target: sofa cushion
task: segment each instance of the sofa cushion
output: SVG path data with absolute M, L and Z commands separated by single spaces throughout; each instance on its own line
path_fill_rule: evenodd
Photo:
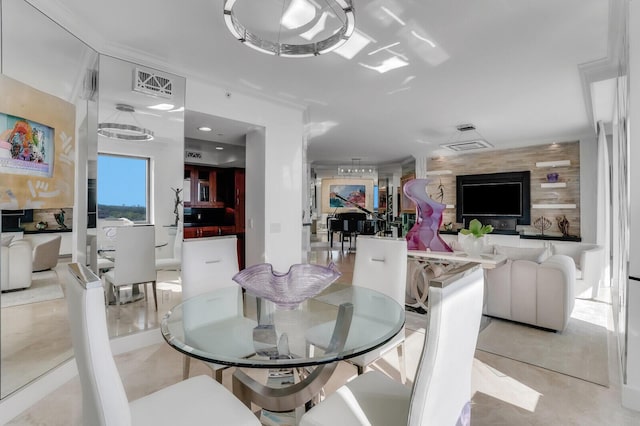
M 505 255 L 508 259 L 515 260 L 526 260 L 535 262 L 540 263 L 544 261 L 549 255 L 547 249 L 543 247 L 539 248 L 535 248 L 513 247 L 507 246 L 495 245 L 495 253 L 501 255 Z
M 1 238 L 1 246 L 4 247 L 8 247 L 11 243 L 14 237 L 13 235 L 3 235 Z

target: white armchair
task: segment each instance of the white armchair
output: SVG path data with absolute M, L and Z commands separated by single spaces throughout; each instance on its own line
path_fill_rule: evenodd
M 21 239 L 12 241 L 11 238 L 3 237 L 3 243 L 1 249 L 1 266 L 0 271 L 1 275 L 0 284 L 1 291 L 22 289 L 30 287 L 32 282 L 32 247 L 29 240 Z
M 581 280 L 584 284 L 585 288 L 591 288 L 593 297 L 597 297 L 599 287 L 603 278 L 604 266 L 604 247 L 595 244 L 581 243 L 569 243 L 555 242 L 551 244 L 551 250 L 553 254 L 565 255 L 571 257 L 574 261 L 576 269 L 576 280 Z
M 61 235 L 47 235 L 36 240 L 32 240 L 33 251 L 32 258 L 32 271 L 36 272 L 48 270 L 55 268 L 57 265 L 60 253 L 60 247 L 62 238 Z M 29 236 L 24 239 L 30 240 Z

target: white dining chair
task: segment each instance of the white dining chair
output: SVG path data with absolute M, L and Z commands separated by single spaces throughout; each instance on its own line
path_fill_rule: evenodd
M 205 316 L 200 312 L 191 312 L 186 309 L 183 313 L 183 321 L 186 329 L 193 329 L 200 326 L 205 322 L 220 321 L 225 321 L 227 325 L 251 334 L 258 323 L 244 316 L 242 289 L 232 278 L 239 271 L 237 251 L 237 237 L 233 235 L 219 237 L 188 239 L 183 242 L 182 253 L 182 296 L 184 301 L 207 292 L 230 287 L 237 288 L 237 292 L 233 292 L 233 300 L 229 300 L 225 305 L 225 309 L 218 309 L 214 312 L 207 312 Z M 229 366 L 205 362 L 215 376 L 217 382 L 222 382 L 222 371 Z M 188 378 L 189 374 L 191 357 L 184 355 L 183 362 L 183 378 Z M 239 355 L 248 356 L 254 353 L 254 347 L 236 348 Z M 205 347 L 217 342 L 205 341 L 194 342 L 187 339 L 187 343 Z M 215 340 L 215 336 L 209 336 L 209 340 Z M 198 306 L 198 310 L 202 311 L 202 306 Z M 189 308 L 185 304 L 182 309 Z
M 151 283 L 154 299 L 155 308 L 157 312 L 156 270 L 155 265 L 155 230 L 153 225 L 142 225 L 138 226 L 127 226 L 118 228 L 115 238 L 114 268 L 103 275 L 106 285 L 112 288 L 117 308 L 117 318 L 120 318 L 120 290 L 123 286 L 144 284 Z M 147 299 L 147 293 L 145 288 L 145 299 Z
M 484 286 L 483 273 L 479 266 L 469 266 L 470 270 L 463 272 L 454 280 L 431 281 L 429 289 L 426 338 L 413 387 L 409 388 L 376 371 L 367 372 L 343 386 L 301 417 L 300 426 L 339 425 L 343 426 L 360 425 L 428 425 L 449 426 L 470 424 L 471 373 L 481 318 Z
M 156 267 L 156 271 L 164 270 L 165 271 L 177 271 L 181 270 L 182 260 L 183 229 L 182 226 L 177 226 L 176 233 L 173 246 L 173 256 L 170 258 L 158 258 L 155 263 Z
M 407 245 L 406 240 L 402 239 L 371 236 L 359 236 L 353 275 L 352 285 L 373 289 L 390 297 L 404 307 L 407 267 Z M 395 348 L 398 355 L 401 380 L 404 384 L 406 377 L 406 371 L 404 351 L 405 330 L 403 326 L 401 331 L 388 342 L 379 348 L 348 360 L 357 367 L 358 375 L 362 374 L 367 366 Z M 334 325 L 333 321 L 309 329 L 305 335 L 310 356 L 316 347 L 324 349 L 328 346 Z M 354 346 L 361 346 L 354 341 L 367 338 L 367 327 L 377 320 L 375 316 L 369 315 L 362 316 L 355 312 L 351 328 L 345 347 Z
M 226 424 L 256 426 L 261 424 L 254 414 L 229 391 L 209 377 L 202 375 L 170 386 L 136 400 L 129 402 L 112 354 L 108 334 L 104 306 L 104 294 L 100 279 L 86 267 L 70 263 L 66 292 L 73 347 L 82 389 L 83 424 L 111 426 L 144 425 L 160 426 Z

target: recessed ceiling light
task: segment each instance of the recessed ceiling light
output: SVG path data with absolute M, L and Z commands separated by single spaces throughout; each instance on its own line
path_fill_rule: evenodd
M 213 130 L 209 127 L 205 126 L 202 126 L 197 129 L 203 132 L 209 132 Z
M 224 148 L 220 146 L 218 146 L 214 149 L 219 150 L 224 150 Z
M 154 105 L 147 107 L 150 109 L 154 109 L 156 110 L 167 111 L 171 110 L 175 107 L 174 106 L 173 104 L 161 103 L 159 104 Z

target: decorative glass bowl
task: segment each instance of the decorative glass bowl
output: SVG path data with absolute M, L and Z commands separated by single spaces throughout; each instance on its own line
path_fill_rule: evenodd
M 252 294 L 271 301 L 280 307 L 287 309 L 292 309 L 305 300 L 318 294 L 342 275 L 332 263 L 326 266 L 310 264 L 298 264 L 292 265 L 287 273 L 281 273 L 273 270 L 272 264 L 265 263 L 251 266 L 234 275 L 233 280 Z

